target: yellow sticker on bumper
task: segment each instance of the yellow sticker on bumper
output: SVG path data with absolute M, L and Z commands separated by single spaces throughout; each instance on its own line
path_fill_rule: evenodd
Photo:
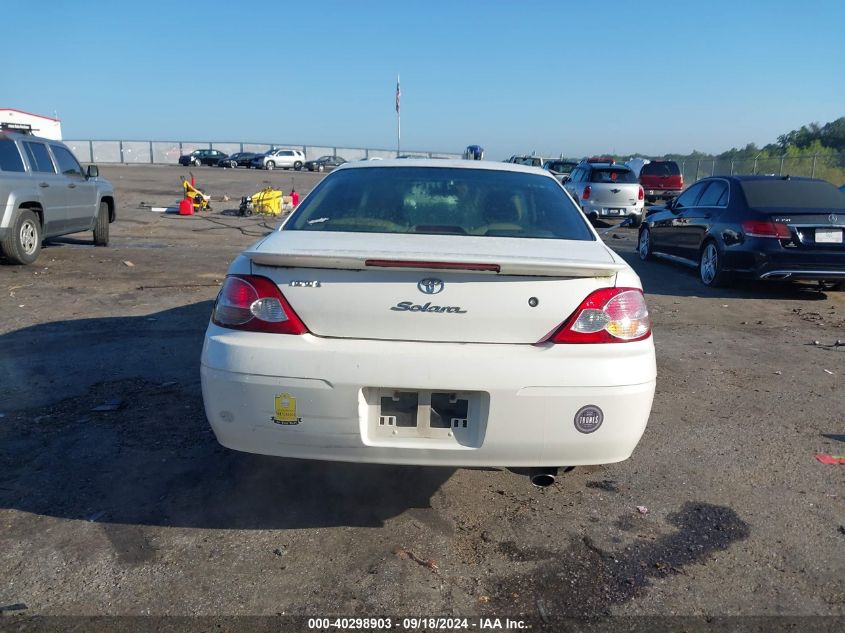
M 295 425 L 301 423 L 301 418 L 297 417 L 296 402 L 296 398 L 288 393 L 283 393 L 275 395 L 273 422 L 284 425 Z

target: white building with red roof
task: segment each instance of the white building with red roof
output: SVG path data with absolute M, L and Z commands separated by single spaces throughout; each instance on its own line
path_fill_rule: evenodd
M 34 135 L 56 140 L 62 140 L 61 121 L 56 118 L 35 114 L 12 108 L 0 108 L 0 125 L 4 124 L 10 124 L 10 127 L 21 125 L 29 125 Z

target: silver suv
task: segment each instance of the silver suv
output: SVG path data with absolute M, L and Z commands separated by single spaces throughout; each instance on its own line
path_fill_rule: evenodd
M 630 225 L 636 227 L 641 224 L 644 212 L 644 191 L 635 174 L 628 166 L 610 161 L 601 161 L 587 160 L 578 164 L 570 174 L 562 179 L 563 185 L 590 220 L 603 219 L 630 219 Z
M 98 168 L 92 165 L 84 170 L 72 153 L 63 143 L 26 134 L 6 131 L 0 128 L 0 249 L 7 259 L 18 264 L 32 264 L 37 258 L 45 238 L 92 230 L 94 245 L 107 246 L 109 239 L 109 224 L 115 220 L 116 203 L 112 185 L 106 180 L 99 177 Z
M 301 150 L 289 149 L 273 149 L 265 153 L 257 156 L 251 161 L 250 166 L 254 168 L 272 170 L 276 168 L 291 169 L 300 170 L 305 162 L 304 154 Z

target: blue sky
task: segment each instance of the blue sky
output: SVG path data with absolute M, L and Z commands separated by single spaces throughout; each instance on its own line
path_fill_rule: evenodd
M 402 144 L 404 148 L 461 152 L 467 144 L 481 143 L 490 159 L 521 152 L 574 156 L 605 152 L 660 154 L 665 152 L 720 151 L 751 142 L 761 145 L 811 120 L 823 123 L 845 115 L 845 2 L 834 1 L 615 1 L 377 1 L 125 2 L 32 2 L 15 7 L 13 22 L 28 28 L 4 28 L 0 49 L 4 63 L 0 105 L 45 114 L 59 113 L 65 138 L 244 141 L 393 148 L 396 142 L 394 95 L 397 72 L 402 78 Z

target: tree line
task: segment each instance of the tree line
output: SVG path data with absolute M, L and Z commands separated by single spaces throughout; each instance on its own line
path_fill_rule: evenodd
M 665 158 L 678 161 L 685 160 L 751 160 L 781 157 L 799 157 L 819 155 L 845 154 L 845 117 L 840 117 L 835 120 L 824 124 L 810 123 L 800 128 L 778 136 L 776 142 L 767 144 L 761 148 L 751 142 L 743 148 L 732 148 L 720 154 L 712 154 L 694 151 L 689 154 L 667 154 Z M 845 167 L 845 156 L 839 158 Z

